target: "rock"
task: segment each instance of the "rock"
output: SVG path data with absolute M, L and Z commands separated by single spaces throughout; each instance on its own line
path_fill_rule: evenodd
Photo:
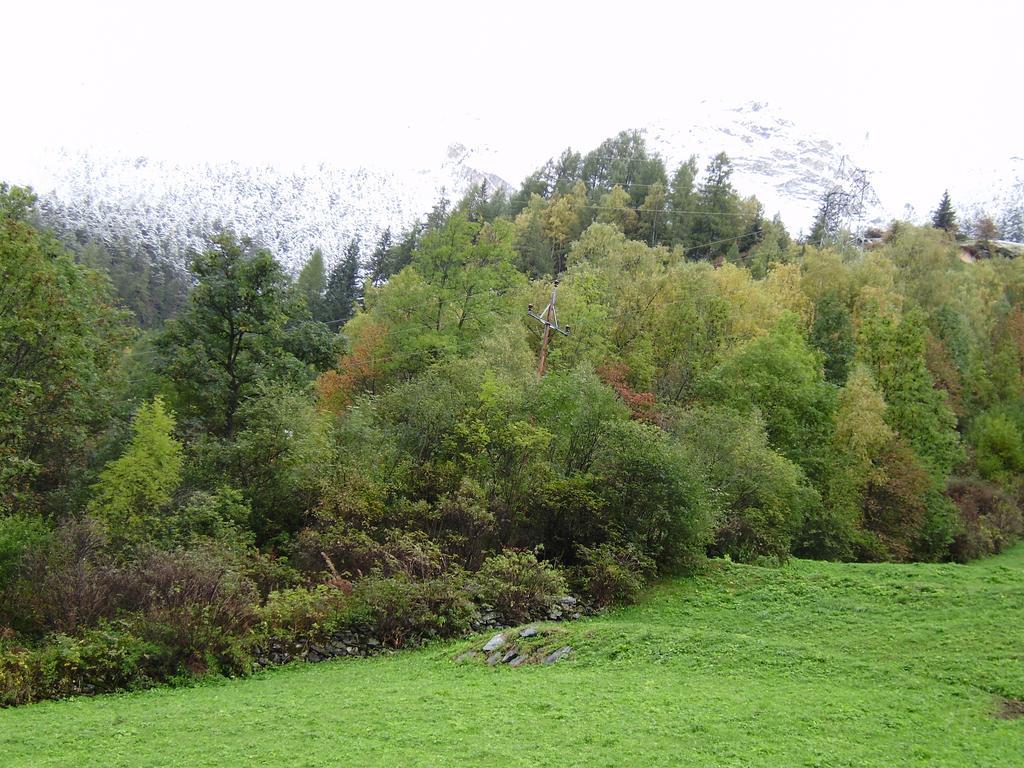
M 487 658 L 486 662 L 488 666 L 493 666 L 499 663 L 503 655 L 500 651 L 496 651 Z
M 565 596 L 560 599 L 560 603 L 565 606 L 576 606 L 577 602 L 576 598 L 571 596 Z
M 521 638 L 527 638 L 536 636 L 538 634 L 538 630 L 534 627 L 526 627 L 518 633 Z
M 505 645 L 507 641 L 506 637 L 504 633 L 499 633 L 494 635 L 482 649 L 484 652 L 488 653 L 499 649 Z
M 366 641 L 366 645 L 369 647 L 374 648 L 380 647 L 381 643 L 377 640 L 373 638 L 371 638 Z
M 493 622 L 497 621 L 500 617 L 498 613 L 494 611 L 486 611 L 481 615 L 480 620 L 481 622 L 486 623 Z
M 528 657 L 525 655 L 518 655 L 507 663 L 511 667 L 517 667 L 521 665 L 527 661 Z
M 503 655 L 501 659 L 501 663 L 508 663 L 514 658 L 518 655 L 518 649 L 517 650 L 514 646 Z
M 542 661 L 543 664 L 553 664 L 573 651 L 570 646 L 565 646 L 560 648 L 546 656 Z
M 477 656 L 477 651 L 470 650 L 458 655 L 454 660 L 457 664 L 463 662 L 473 659 Z

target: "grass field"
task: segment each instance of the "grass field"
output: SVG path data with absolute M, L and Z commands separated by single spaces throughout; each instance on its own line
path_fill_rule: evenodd
M 463 642 L 368 660 L 347 660 L 273 670 L 246 680 L 213 682 L 194 687 L 40 704 L 0 712 L 0 766 L 531 766 L 1024 766 L 1024 718 L 1000 717 L 1005 698 L 1024 699 L 1024 544 L 1010 552 L 972 565 L 845 565 L 797 561 L 777 571 L 716 562 L 704 577 L 660 585 L 638 606 L 563 627 L 557 643 L 573 645 L 574 654 L 552 666 L 489 667 L 472 662 L 454 664 L 451 658 L 470 644 Z

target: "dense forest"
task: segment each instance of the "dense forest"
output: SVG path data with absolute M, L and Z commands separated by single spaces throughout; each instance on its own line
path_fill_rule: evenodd
M 181 676 L 249 671 L 259 645 L 278 639 L 307 643 L 340 631 L 362 632 L 392 647 L 465 632 L 483 609 L 512 624 L 543 615 L 570 592 L 589 610 L 631 599 L 658 574 L 699 571 L 708 556 L 775 566 L 790 557 L 867 561 L 966 561 L 1002 550 L 1022 532 L 1024 448 L 1024 263 L 983 247 L 995 233 L 976 223 L 971 258 L 965 258 L 948 194 L 938 202 L 932 227 L 897 222 L 868 238 L 851 235 L 833 194 L 800 239 L 734 188 L 726 155 L 668 170 L 637 133 L 622 133 L 586 154 L 566 150 L 510 192 L 477 187 L 456 203 L 443 200 L 418 225 L 333 254 L 315 252 L 295 276 L 243 233 L 217 232 L 182 274 L 127 243 L 101 243 L 45 225 L 30 190 L 0 185 L 0 704 L 142 686 Z M 556 292 L 559 335 L 536 320 Z M 545 372 L 538 376 L 540 346 L 549 335 Z

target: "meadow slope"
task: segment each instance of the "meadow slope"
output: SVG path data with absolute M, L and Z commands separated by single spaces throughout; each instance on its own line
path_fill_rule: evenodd
M 451 661 L 469 642 L 451 643 L 369 660 L 346 660 L 272 670 L 248 679 L 28 706 L 0 711 L 0 765 L 7 766 L 475 766 L 1024 766 L 1024 718 L 1001 717 L 1006 699 L 1024 699 L 1024 544 L 1011 552 L 970 565 L 852 565 L 798 561 L 774 570 L 716 562 L 699 578 L 678 580 L 653 588 L 640 605 L 563 627 L 556 642 L 573 645 L 573 655 L 552 666 L 498 667 Z

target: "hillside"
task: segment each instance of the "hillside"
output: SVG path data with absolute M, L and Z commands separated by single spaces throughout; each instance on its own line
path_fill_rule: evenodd
M 490 668 L 475 662 L 452 663 L 467 642 L 444 644 L 394 656 L 287 667 L 247 680 L 30 706 L 0 712 L 0 752 L 5 766 L 212 766 L 254 764 L 285 766 L 622 766 L 893 766 L 1022 765 L 1024 720 L 1007 698 L 1024 698 L 1019 629 L 1024 618 L 1024 545 L 971 565 L 855 565 L 797 561 L 777 570 L 713 561 L 703 577 L 662 583 L 635 607 L 568 625 L 543 625 L 552 641 L 574 647 L 571 656 L 553 665 Z
M 319 246 L 330 262 L 338 258 L 349 240 L 357 235 L 370 244 L 389 226 L 395 233 L 425 215 L 442 195 L 457 201 L 471 185 L 486 180 L 492 189 L 517 184 L 547 156 L 555 156 L 564 148 L 553 145 L 539 151 L 528 163 L 508 159 L 523 149 L 453 142 L 446 149 L 418 147 L 414 162 L 399 164 L 395 155 L 405 148 L 377 146 L 355 154 L 361 159 L 305 165 L 255 165 L 224 159 L 196 162 L 128 154 L 86 147 L 41 150 L 31 157 L 5 156 L 0 148 L 0 176 L 9 182 L 31 185 L 40 193 L 47 222 L 60 229 L 83 232 L 104 242 L 125 238 L 178 263 L 214 229 L 223 225 L 254 238 L 294 270 Z M 924 222 L 942 192 L 897 163 L 877 158 L 868 140 L 853 146 L 793 119 L 777 106 L 756 102 L 735 106 L 703 101 L 685 116 L 620 127 L 644 131 L 651 149 L 663 157 L 670 172 L 693 153 L 702 165 L 722 150 L 733 160 L 736 188 L 745 195 L 757 195 L 769 217 L 778 212 L 792 233 L 807 232 L 825 192 L 836 186 L 851 189 L 863 177 L 863 211 L 850 223 L 852 227 L 883 226 L 896 217 Z M 951 173 L 939 183 L 949 187 L 964 223 L 987 211 L 1012 240 L 1021 236 L 1022 189 L 1019 157 L 997 167 L 973 167 Z

